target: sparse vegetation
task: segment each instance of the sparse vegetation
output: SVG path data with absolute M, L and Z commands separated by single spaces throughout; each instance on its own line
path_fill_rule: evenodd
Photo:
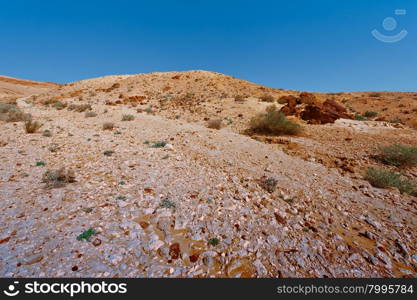
M 264 178 L 266 177 L 262 178 L 261 178 L 260 182 L 260 186 L 264 189 L 270 193 L 273 193 L 276 189 L 276 188 L 278 181 L 274 178 L 270 177 Z
M 360 114 L 356 114 L 355 116 L 355 120 L 362 121 L 367 121 L 367 118 Z
M 174 208 L 176 207 L 175 203 L 171 201 L 167 198 L 166 198 L 162 200 L 160 204 L 161 207 L 166 208 Z
M 208 240 L 208 244 L 212 246 L 217 246 L 220 242 L 221 241 L 217 238 L 212 238 Z
M 110 122 L 105 122 L 103 125 L 103 130 L 113 130 L 114 128 L 114 123 Z
M 52 136 L 52 132 L 49 130 L 47 129 L 43 131 L 42 136 L 47 137 L 51 137 Z
M 107 150 L 102 153 L 106 156 L 112 156 L 115 152 L 112 150 Z
M 397 188 L 402 193 L 406 193 L 412 195 L 417 195 L 417 186 L 409 179 L 402 174 L 398 173 L 389 170 L 370 168 L 367 171 L 365 178 L 367 180 L 375 187 L 382 188 L 389 187 L 393 187 Z
M 88 111 L 90 112 L 86 112 L 85 115 L 86 118 L 96 117 L 97 115 L 97 113 L 92 111 Z
M 250 126 L 249 130 L 253 132 L 279 135 L 281 134 L 294 135 L 298 134 L 302 131 L 302 127 L 298 124 L 287 120 L 285 116 L 282 112 L 278 111 L 276 105 L 272 105 L 267 108 L 265 113 L 259 114 L 250 120 Z
M 45 187 L 48 188 L 57 188 L 65 186 L 67 183 L 71 183 L 75 182 L 75 176 L 73 171 L 71 170 L 65 170 L 65 168 L 60 168 L 62 169 L 52 170 L 47 170 L 44 174 L 42 180 L 43 183 L 45 183 Z
M 364 113 L 364 117 L 369 118 L 373 118 L 377 116 L 378 114 L 378 112 L 372 111 L 367 111 Z
M 268 102 L 270 103 L 275 102 L 275 98 L 271 95 L 264 95 L 259 99 L 263 102 Z
M 45 162 L 41 161 L 37 161 L 35 165 L 38 166 L 45 166 L 46 165 Z
M 246 97 L 242 95 L 236 95 L 234 99 L 236 103 L 237 102 L 244 102 Z
M 378 92 L 372 92 L 374 93 L 370 93 L 369 96 L 369 97 L 373 97 L 377 98 L 382 96 L 382 94 Z
M 42 128 L 42 124 L 37 121 L 27 120 L 24 125 L 24 130 L 25 128 L 26 133 L 33 134 L 31 133 L 36 133 L 41 126 Z
M 221 129 L 222 125 L 222 119 L 212 119 L 207 122 L 207 128 L 216 129 L 218 130 Z
M 380 154 L 377 159 L 386 164 L 395 166 L 400 167 L 417 166 L 417 147 L 401 145 L 402 144 L 396 144 L 380 148 Z
M 77 235 L 77 240 L 79 241 L 86 240 L 84 241 L 89 241 L 91 237 L 97 234 L 97 233 L 93 228 L 89 228 L 89 229 L 85 231 L 78 236 Z
M 0 121 L 13 122 L 27 121 L 31 119 L 31 115 L 29 114 L 23 113 L 16 105 L 5 103 L 0 103 Z
M 162 148 L 166 146 L 167 142 L 163 141 L 157 141 L 159 142 L 155 142 L 151 147 L 156 148 Z
M 79 112 L 83 112 L 87 110 L 92 110 L 92 108 L 90 104 L 78 104 L 80 105 L 74 104 L 70 104 L 67 108 L 68 110 L 73 111 Z
M 133 121 L 135 118 L 133 115 L 129 114 L 124 114 L 122 117 L 122 121 Z

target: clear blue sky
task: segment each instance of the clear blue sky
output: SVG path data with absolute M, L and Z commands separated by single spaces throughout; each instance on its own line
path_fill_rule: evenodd
M 278 88 L 317 91 L 347 91 L 374 90 L 417 91 L 417 0 L 361 0 L 339 1 L 335 0 L 241 1 L 194 0 L 152 1 L 88 1 L 13 0 L 0 2 L 0 74 L 29 79 L 64 83 L 103 75 L 198 69 L 215 71 Z M 374 28 L 384 34 L 394 35 L 405 29 L 409 32 L 407 37 L 398 43 L 384 43 L 377 40 L 370 34 Z M 398 23 L 397 29 L 390 31 L 385 30 L 381 22 L 387 17 L 394 17 Z M 407 15 L 394 15 L 394 9 L 407 9 Z

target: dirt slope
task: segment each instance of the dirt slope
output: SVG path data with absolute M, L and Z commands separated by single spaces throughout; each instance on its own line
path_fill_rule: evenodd
M 5 76 L 0 76 L 0 99 L 7 99 L 27 96 L 44 92 L 50 89 L 59 86 L 55 83 L 45 82 L 41 82 L 26 80 L 19 79 Z

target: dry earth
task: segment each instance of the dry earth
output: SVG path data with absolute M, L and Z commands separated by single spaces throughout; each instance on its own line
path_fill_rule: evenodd
M 40 94 L 15 101 L 21 108 L 43 124 L 39 133 L 26 134 L 21 123 L 0 123 L 0 275 L 15 277 L 61 276 L 68 277 L 102 276 L 111 277 L 408 277 L 417 277 L 417 198 L 392 189 L 376 189 L 362 178 L 367 167 L 380 165 L 373 157 L 378 146 L 399 143 L 416 146 L 417 131 L 397 123 L 340 119 L 331 125 L 306 125 L 300 137 L 244 135 L 250 118 L 270 104 L 259 99 L 266 94 L 278 97 L 299 92 L 268 88 L 220 74 L 202 71 L 191 71 L 103 77 L 54 87 Z M 76 182 L 57 188 L 45 188 L 42 178 L 45 170 L 63 168 L 74 170 Z M 42 105 L 50 100 L 69 104 L 90 104 L 97 117 L 86 118 L 83 113 Z M 269 193 L 260 182 L 266 176 L 277 179 L 277 188 Z M 219 130 L 206 128 L 207 119 L 223 119 L 223 128 Z M 344 102 L 354 107 L 357 100 L 345 95 L 316 94 L 320 98 L 342 97 L 352 99 Z M 87 241 L 76 238 L 90 227 L 97 233 Z M 417 179 L 416 167 L 404 171 L 412 178 Z M 114 122 L 114 130 L 103 130 L 104 122 Z M 134 115 L 134 121 L 120 121 L 125 114 Z M 53 132 L 51 137 L 41 135 L 46 128 Z M 152 147 L 158 141 L 167 142 L 164 147 Z M 247 99 L 234 101 L 239 94 Z

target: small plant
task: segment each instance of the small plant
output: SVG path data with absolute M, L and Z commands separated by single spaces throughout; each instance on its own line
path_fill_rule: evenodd
M 380 153 L 378 159 L 382 162 L 386 164 L 395 166 L 400 167 L 417 166 L 417 147 L 401 145 L 402 144 L 396 144 L 380 148 Z
M 367 118 L 360 114 L 356 114 L 355 116 L 355 120 L 362 121 L 367 121 Z
M 103 125 L 103 130 L 113 130 L 114 128 L 114 123 L 110 122 L 105 122 Z
M 233 124 L 233 120 L 227 117 L 223 118 L 227 121 L 227 125 L 229 125 Z
M 70 170 L 66 170 L 63 168 L 55 170 L 47 170 L 44 174 L 42 180 L 42 182 L 46 184 L 45 187 L 48 188 L 57 188 L 65 186 L 67 183 L 71 183 L 75 182 L 75 177 L 74 172 Z
M 406 193 L 412 195 L 417 195 L 417 186 L 411 180 L 407 178 L 402 174 L 390 171 L 381 169 L 369 168 L 364 178 L 369 181 L 372 186 L 380 188 L 391 187 L 396 187 L 402 193 Z
M 96 117 L 97 115 L 97 113 L 92 111 L 87 112 L 85 114 L 85 118 Z
M 167 142 L 163 141 L 157 141 L 159 142 L 155 142 L 151 147 L 156 148 L 162 148 L 166 146 L 167 144 Z
M 245 101 L 245 97 L 242 95 L 236 95 L 234 99 L 236 103 L 237 102 L 244 102 Z
M 49 151 L 52 152 L 57 152 L 59 149 L 59 145 L 55 143 L 52 143 L 48 148 Z
M 151 143 L 147 140 L 145 140 L 143 144 L 148 145 Z
M 106 156 L 112 156 L 115 152 L 112 150 L 107 150 L 102 153 Z
M 217 130 L 221 129 L 222 125 L 222 119 L 212 119 L 214 120 L 209 120 L 207 123 L 207 128 L 213 129 L 217 129 Z
M 41 161 L 37 161 L 35 165 L 38 166 L 45 166 L 46 165 L 45 162 Z
M 373 118 L 377 116 L 378 114 L 378 112 L 372 111 L 367 111 L 364 113 L 364 117 L 369 118 Z
M 212 246 L 217 246 L 220 242 L 221 241 L 217 238 L 212 238 L 208 240 L 208 244 Z
M 175 203 L 171 201 L 167 198 L 166 198 L 162 200 L 160 204 L 161 207 L 166 208 L 174 208 L 176 207 Z
M 149 114 L 152 114 L 153 112 L 153 110 L 151 106 L 148 106 L 147 109 L 146 107 L 144 111 Z
M 124 114 L 122 117 L 122 121 L 132 121 L 136 118 L 132 115 L 128 114 Z
M 98 233 L 92 228 L 89 228 L 89 229 L 85 231 L 78 236 L 77 235 L 77 240 L 80 241 L 84 240 L 86 241 L 90 241 L 90 238 Z
M 117 195 L 116 200 L 122 201 L 125 201 L 127 199 L 126 196 L 120 195 L 122 196 L 118 196 Z
M 260 186 L 264 189 L 270 193 L 273 193 L 275 190 L 278 182 L 275 178 L 269 177 L 263 177 L 265 178 L 261 178 L 260 182 Z
M 52 136 L 52 132 L 49 130 L 47 129 L 43 131 L 42 136 L 47 137 L 51 137 Z
M 253 132 L 265 133 L 270 134 L 281 134 L 296 135 L 302 131 L 302 127 L 298 124 L 287 120 L 285 116 L 282 112 L 278 111 L 276 105 L 272 105 L 267 108 L 265 113 L 259 114 L 250 120 L 250 126 L 249 130 Z
M 271 95 L 264 95 L 259 99 L 263 102 L 271 102 L 269 103 L 275 102 L 275 98 Z
M 74 104 L 70 104 L 67 108 L 68 110 L 73 111 L 79 112 L 83 112 L 87 110 L 92 110 L 92 108 L 90 104 L 80 104 L 78 105 Z
M 31 119 L 31 115 L 23 113 L 16 105 L 12 104 L 4 103 L 0 103 L 0 121 L 13 122 L 27 121 Z
M 382 94 L 377 92 L 372 92 L 374 93 L 370 93 L 369 96 L 370 97 L 375 97 L 376 98 L 381 97 Z
M 42 127 L 42 123 L 41 125 L 38 121 L 35 121 L 29 120 L 25 122 L 24 126 L 26 133 L 32 134 L 33 133 L 37 132 L 40 127 Z

